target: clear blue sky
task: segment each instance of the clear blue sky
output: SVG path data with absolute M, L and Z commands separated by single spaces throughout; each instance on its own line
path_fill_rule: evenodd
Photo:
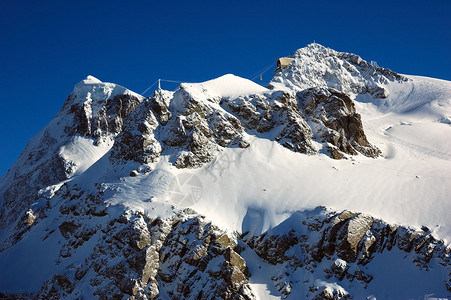
M 368 60 L 376 60 L 379 65 L 406 74 L 420 75 L 451 80 L 451 0 L 425 1 L 367 1 L 320 1 L 162 1 L 5 1 L 0 1 L 0 101 L 1 105 L 0 132 L 0 175 L 6 172 L 17 158 L 29 139 L 48 123 L 58 111 L 76 83 L 90 74 L 104 81 L 117 83 L 140 93 L 158 78 L 195 82 L 207 80 L 229 72 L 246 78 L 275 61 L 278 57 L 292 54 L 295 50 L 315 41 L 339 51 L 356 53 Z M 268 81 L 272 72 L 268 72 L 264 79 Z M 166 90 L 176 87 L 165 85 Z

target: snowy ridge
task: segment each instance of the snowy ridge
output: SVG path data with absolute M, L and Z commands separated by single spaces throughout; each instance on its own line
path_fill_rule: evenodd
M 201 83 L 202 88 L 220 97 L 231 98 L 236 98 L 242 95 L 258 94 L 262 94 L 269 91 L 269 90 L 247 79 L 242 78 L 231 74 L 227 74 L 218 78 Z
M 142 99 L 143 97 L 138 94 L 131 91 L 119 85 L 112 83 L 107 83 L 103 82 L 96 78 L 90 75 L 88 75 L 85 79 L 76 84 L 72 93 L 74 99 L 74 103 L 78 102 L 83 103 L 87 106 L 90 106 L 91 111 L 90 112 L 89 117 L 91 117 L 98 114 L 102 106 L 106 100 L 111 99 L 118 95 L 130 95 Z
M 0 204 L 3 203 L 3 208 L 0 212 L 0 228 L 7 226 L 22 213 L 24 208 L 29 206 L 35 201 L 38 191 L 47 187 L 61 182 L 83 172 L 110 150 L 113 145 L 115 137 L 122 126 L 122 117 L 127 114 L 127 102 L 130 108 L 135 106 L 142 101 L 143 97 L 118 85 L 110 83 L 104 83 L 92 76 L 88 77 L 75 85 L 74 89 L 55 118 L 40 132 L 32 138 L 13 166 L 0 180 Z
M 313 87 L 332 88 L 349 95 L 356 94 L 364 94 L 368 93 L 375 98 L 386 98 L 389 94 L 385 87 L 391 82 L 408 82 L 407 78 L 392 71 L 367 62 L 357 55 L 343 52 L 338 52 L 334 50 L 315 43 L 296 51 L 293 57 L 294 60 L 283 70 L 277 69 L 269 85 L 274 88 L 279 89 L 287 88 L 291 90 L 302 90 Z
M 158 90 L 149 98 L 144 98 L 122 87 L 89 76 L 77 85 L 54 120 L 31 141 L 13 168 L 0 179 L 1 214 L 0 249 L 0 267 L 4 272 L 0 281 L 0 296 L 73 298 L 132 297 L 136 299 L 206 299 L 213 297 L 232 299 L 270 299 L 421 298 L 427 295 L 451 297 L 451 222 L 450 183 L 451 173 L 451 82 L 421 77 L 400 75 L 361 60 L 357 55 L 342 53 L 314 44 L 297 51 L 291 64 L 283 70 L 277 70 L 268 89 L 230 74 L 202 83 L 184 83 L 175 91 Z M 396 271 L 387 271 L 390 264 L 399 266 Z

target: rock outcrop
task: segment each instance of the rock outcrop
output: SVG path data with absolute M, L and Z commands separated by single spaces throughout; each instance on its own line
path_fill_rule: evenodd
M 312 211 L 298 212 L 286 221 L 290 225 L 279 224 L 280 228 L 292 228 L 287 232 L 282 233 L 277 227 L 260 236 L 243 237 L 247 244 L 262 258 L 267 262 L 274 265 L 280 265 L 285 271 L 281 276 L 273 279 L 274 285 L 278 286 L 280 282 L 287 282 L 291 285 L 295 284 L 291 276 L 301 268 L 314 274 L 319 277 L 323 276 L 327 279 L 333 277 L 330 287 L 319 287 L 317 282 L 308 280 L 303 282 L 304 288 L 310 292 L 305 295 L 306 298 L 331 299 L 347 299 L 350 295 L 346 291 L 353 282 L 358 282 L 365 290 L 374 278 L 371 272 L 372 260 L 383 253 L 401 251 L 410 259 L 401 263 L 415 265 L 418 269 L 429 270 L 432 261 L 436 264 L 445 268 L 449 274 L 448 278 L 441 282 L 449 291 L 451 276 L 451 248 L 433 237 L 428 229 L 416 230 L 409 227 L 388 224 L 381 220 L 362 214 L 349 211 L 335 212 L 319 207 Z M 337 290 L 331 290 L 331 286 L 335 286 Z
M 250 145 L 245 136 L 254 132 L 261 135 L 271 132 L 277 142 L 294 151 L 307 154 L 315 154 L 321 150 L 314 146 L 314 141 L 321 143 L 330 154 L 332 158 L 339 159 L 360 153 L 369 157 L 377 157 L 381 152 L 369 143 L 365 135 L 361 120 L 351 99 L 346 95 L 333 90 L 321 89 L 309 89 L 299 93 L 278 92 L 269 92 L 263 95 L 254 94 L 235 98 L 222 98 L 211 94 L 203 89 L 200 93 L 196 85 L 182 84 L 175 92 L 157 91 L 148 99 L 142 102 L 124 122 L 124 129 L 119 135 L 110 157 L 112 161 L 127 159 L 142 163 L 155 162 L 162 153 L 171 153 L 172 161 L 177 168 L 197 168 L 211 161 L 220 149 L 226 147 L 238 147 L 245 148 Z
M 175 211 L 169 218 L 151 218 L 139 212 L 128 210 L 115 217 L 107 211 L 94 211 L 93 205 L 99 201 L 92 195 L 81 196 L 68 190 L 64 197 L 73 196 L 75 200 L 58 207 L 62 214 L 61 223 L 58 228 L 64 239 L 56 264 L 70 264 L 63 274 L 56 274 L 49 280 L 45 282 L 35 297 L 48 299 L 75 298 L 84 295 L 87 289 L 95 296 L 101 299 L 145 299 L 167 298 L 174 299 L 209 299 L 213 298 L 232 299 L 255 299 L 248 282 L 250 275 L 245 261 L 240 255 L 236 237 L 220 229 L 192 210 Z M 81 261 L 72 257 L 83 256 Z M 49 235 L 57 233 L 49 231 Z

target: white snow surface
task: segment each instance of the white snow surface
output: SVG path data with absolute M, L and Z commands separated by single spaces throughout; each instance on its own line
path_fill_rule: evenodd
M 205 91 L 208 91 L 208 94 L 215 96 L 219 96 L 225 98 L 236 98 L 241 95 L 260 94 L 270 91 L 268 89 L 259 85 L 255 83 L 250 80 L 231 74 L 227 74 L 217 78 L 207 81 L 201 83 L 193 84 L 189 84 L 193 87 L 196 87 Z
M 200 170 L 193 171 L 203 184 L 203 196 L 193 207 L 220 225 L 232 230 L 242 231 L 248 224 L 243 221 L 247 215 L 252 217 L 253 229 L 259 227 L 255 234 L 263 232 L 277 225 L 294 211 L 313 208 L 322 205 L 339 210 L 347 209 L 370 214 L 388 222 L 416 226 L 425 225 L 434 230 L 436 236 L 449 243 L 451 239 L 451 202 L 448 197 L 451 193 L 451 127 L 447 121 L 451 115 L 451 82 L 422 77 L 410 76 L 412 80 L 405 85 L 397 83 L 387 84 L 391 96 L 379 103 L 358 97 L 356 102 L 357 110 L 362 116 L 363 125 L 369 141 L 383 151 L 383 157 L 376 159 L 368 158 L 360 155 L 348 160 L 333 160 L 325 155 L 311 156 L 295 153 L 268 139 L 252 137 L 251 146 L 247 149 L 224 149 L 211 164 Z M 398 96 L 405 93 L 405 97 Z
M 84 79 L 76 84 L 72 93 L 78 97 L 81 101 L 91 100 L 98 101 L 104 101 L 108 99 L 112 98 L 117 95 L 124 94 L 132 95 L 138 98 L 142 98 L 142 96 L 123 87 L 119 85 L 113 83 L 103 82 L 91 75 L 89 75 Z

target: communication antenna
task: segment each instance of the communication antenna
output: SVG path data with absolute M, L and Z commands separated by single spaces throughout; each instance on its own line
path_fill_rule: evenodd
M 160 84 L 161 80 L 162 79 L 158 79 L 158 90 L 161 90 L 161 82 Z
M 260 81 L 263 81 L 262 74 L 261 72 L 260 77 Z

